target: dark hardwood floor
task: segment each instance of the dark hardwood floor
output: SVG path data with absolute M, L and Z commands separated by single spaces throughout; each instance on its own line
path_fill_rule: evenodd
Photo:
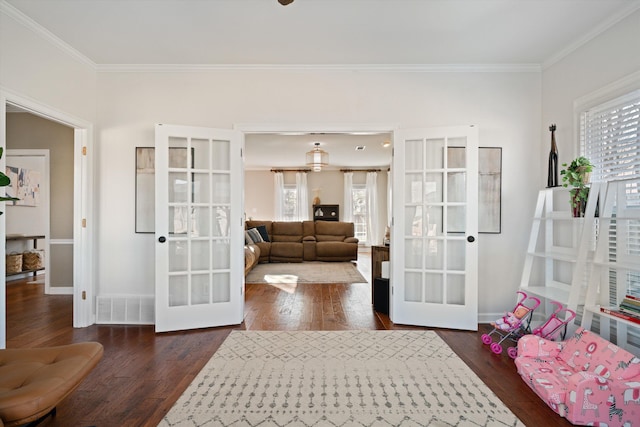
M 328 330 L 359 329 L 368 330 L 417 328 L 392 324 L 387 316 L 375 313 L 371 306 L 370 288 L 368 284 L 299 285 L 293 293 L 268 285 L 246 285 L 245 323 L 236 326 L 171 333 L 155 334 L 152 326 L 113 326 L 97 325 L 76 329 L 72 328 L 72 296 L 43 295 L 43 286 L 22 281 L 7 283 L 7 348 L 17 348 L 58 345 L 93 340 L 101 342 L 105 349 L 103 360 L 73 394 L 60 404 L 56 416 L 45 421 L 41 426 L 101 426 L 155 426 L 233 329 L 262 330 Z M 517 374 L 513 361 L 505 354 L 497 356 L 481 343 L 480 332 L 437 330 L 439 334 L 471 368 L 527 426 L 571 426 L 568 422 L 553 413 L 524 383 Z M 488 330 L 486 325 L 481 325 L 481 331 Z

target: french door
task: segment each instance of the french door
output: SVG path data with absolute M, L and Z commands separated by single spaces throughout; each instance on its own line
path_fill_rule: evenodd
M 393 186 L 393 228 L 391 246 L 391 276 L 392 300 L 390 316 L 393 323 L 471 330 L 477 330 L 477 261 L 478 195 L 478 139 L 477 128 L 471 126 L 439 128 L 399 130 L 394 133 Z
M 239 131 L 158 124 L 156 128 L 155 147 L 156 198 L 155 215 L 156 258 L 155 327 L 157 332 L 208 327 L 242 323 L 243 318 L 244 291 L 243 266 L 242 166 L 241 153 L 243 138 Z

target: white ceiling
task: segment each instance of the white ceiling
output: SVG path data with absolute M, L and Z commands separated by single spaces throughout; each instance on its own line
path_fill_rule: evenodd
M 145 68 L 150 66 L 203 67 L 367 67 L 413 69 L 495 67 L 543 69 L 634 11 L 640 9 L 640 0 L 296 0 L 286 7 L 273 0 L 0 0 L 0 6 L 25 22 L 44 28 L 43 33 L 59 41 L 101 71 L 125 66 Z M 335 135 L 298 137 L 287 135 L 248 135 L 247 140 L 247 167 L 300 167 L 314 140 L 322 139 L 335 167 L 373 167 L 390 163 L 390 153 L 379 144 L 389 135 L 350 137 Z M 351 148 L 360 144 L 368 147 L 355 155 Z M 303 159 L 293 164 L 285 164 L 284 157 Z

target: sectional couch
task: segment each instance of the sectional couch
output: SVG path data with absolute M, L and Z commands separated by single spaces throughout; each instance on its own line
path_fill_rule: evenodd
M 326 221 L 290 221 L 286 222 L 250 220 L 244 225 L 247 231 L 252 230 L 245 239 L 248 246 L 252 244 L 259 248 L 259 262 L 292 262 L 315 261 L 357 261 L 358 239 L 354 237 L 354 224 L 350 222 Z M 260 236 L 256 240 L 256 231 L 260 231 Z

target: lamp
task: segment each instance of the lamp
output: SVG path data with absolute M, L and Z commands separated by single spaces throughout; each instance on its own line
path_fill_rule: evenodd
M 328 153 L 320 148 L 320 142 L 315 142 L 312 150 L 306 153 L 306 165 L 312 167 L 313 171 L 316 172 L 321 171 L 321 168 L 328 165 Z

